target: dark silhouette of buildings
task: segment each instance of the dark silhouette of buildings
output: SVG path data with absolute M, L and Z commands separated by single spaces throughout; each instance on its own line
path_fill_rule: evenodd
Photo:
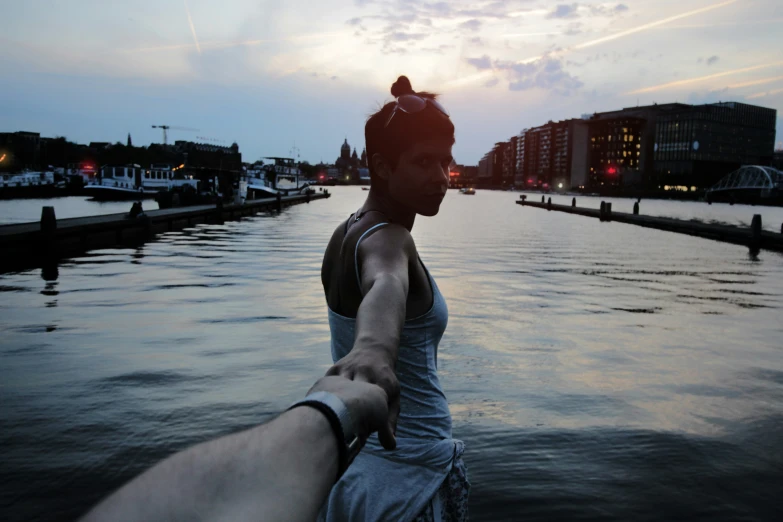
M 511 183 L 521 188 L 555 188 L 572 189 L 631 188 L 638 190 L 666 190 L 670 188 L 693 190 L 706 189 L 728 173 L 747 164 L 772 165 L 776 117 L 776 110 L 735 102 L 722 102 L 702 105 L 690 105 L 677 103 L 626 108 L 543 125 L 527 129 L 506 142 L 497 143 L 479 162 L 479 181 L 488 185 L 501 186 Z M 509 173 L 513 163 L 515 173 Z

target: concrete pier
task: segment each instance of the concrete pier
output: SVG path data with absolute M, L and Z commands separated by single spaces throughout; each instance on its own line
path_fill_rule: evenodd
M 154 238 L 156 234 L 179 230 L 203 223 L 217 224 L 266 211 L 280 212 L 284 207 L 330 197 L 328 192 L 321 192 L 310 195 L 296 195 L 247 201 L 243 204 L 223 204 L 194 206 L 151 211 L 132 217 L 127 213 L 56 220 L 53 207 L 43 207 L 41 221 L 37 222 L 0 226 L 0 270 L 4 271 L 39 266 L 56 259 L 75 256 L 94 249 L 114 247 L 120 245 L 136 245 Z
M 751 227 L 741 227 L 701 223 L 670 218 L 648 216 L 626 213 L 612 212 L 610 203 L 601 202 L 601 209 L 592 209 L 556 204 L 529 202 L 519 199 L 516 203 L 523 206 L 532 207 L 596 218 L 602 221 L 612 221 L 684 234 L 725 242 L 747 246 L 752 249 L 764 249 L 783 252 L 783 226 L 780 234 L 762 230 L 760 214 L 755 216 Z

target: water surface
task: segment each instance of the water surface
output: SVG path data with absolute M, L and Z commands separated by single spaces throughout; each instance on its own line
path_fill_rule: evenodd
M 472 489 L 471 520 L 778 520 L 781 512 L 780 485 L 783 481 L 783 255 L 765 252 L 753 258 L 745 248 L 681 235 L 515 205 L 517 193 L 483 192 L 469 198 L 451 191 L 438 217 L 418 220 L 413 234 L 422 256 L 448 302 L 451 320 L 439 350 L 440 378 L 451 404 L 455 436 L 465 441 Z M 4 520 L 69 520 L 80 514 L 102 496 L 164 456 L 196 442 L 266 421 L 299 397 L 329 366 L 329 334 L 319 272 L 324 248 L 334 227 L 359 206 L 366 193 L 357 187 L 335 187 L 333 198 L 217 226 L 206 225 L 166 235 L 137 249 L 100 250 L 61 264 L 57 281 L 44 281 L 39 270 L 0 275 L 0 504 Z

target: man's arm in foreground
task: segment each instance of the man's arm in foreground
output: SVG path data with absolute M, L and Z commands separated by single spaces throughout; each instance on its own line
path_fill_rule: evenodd
M 308 406 L 301 406 L 284 413 L 269 423 L 248 430 L 194 446 L 170 457 L 133 480 L 102 502 L 86 515 L 82 522 L 164 521 L 175 520 L 210 521 L 313 521 L 327 497 L 338 473 L 338 442 L 327 418 L 320 412 Z M 358 432 L 363 440 L 374 430 L 388 430 L 387 417 L 388 413 L 387 396 L 379 386 L 335 377 L 327 377 L 318 381 L 309 392 L 326 391 L 334 394 L 346 404 Z

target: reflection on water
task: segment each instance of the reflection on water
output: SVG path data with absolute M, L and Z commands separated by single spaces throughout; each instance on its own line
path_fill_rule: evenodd
M 132 201 L 98 202 L 84 196 L 71 196 L 67 197 L 42 199 L 30 199 L 0 200 L 0 225 L 41 221 L 42 206 L 51 206 L 55 207 L 55 216 L 60 219 L 130 212 Z M 142 202 L 144 210 L 156 210 L 160 207 L 155 200 L 146 199 Z
M 781 351 L 783 292 L 783 256 L 762 251 L 754 261 L 743 247 L 515 205 L 516 193 L 481 192 L 471 199 L 450 192 L 438 217 L 418 220 L 413 237 L 449 304 L 450 322 L 439 351 L 441 379 L 452 408 L 455 436 L 466 441 L 472 487 L 472 520 L 557 519 L 773 519 L 783 472 L 783 361 Z M 302 395 L 329 366 L 328 331 L 319 273 L 324 246 L 337 223 L 360 206 L 363 193 L 358 187 L 336 188 L 332 199 L 293 207 L 281 213 L 171 233 L 138 248 L 102 250 L 61 264 L 56 277 L 44 277 L 40 270 L 0 276 L 0 304 L 2 411 L 0 418 L 0 504 L 13 520 L 73 518 L 110 490 L 162 457 L 186 445 L 266 420 Z

